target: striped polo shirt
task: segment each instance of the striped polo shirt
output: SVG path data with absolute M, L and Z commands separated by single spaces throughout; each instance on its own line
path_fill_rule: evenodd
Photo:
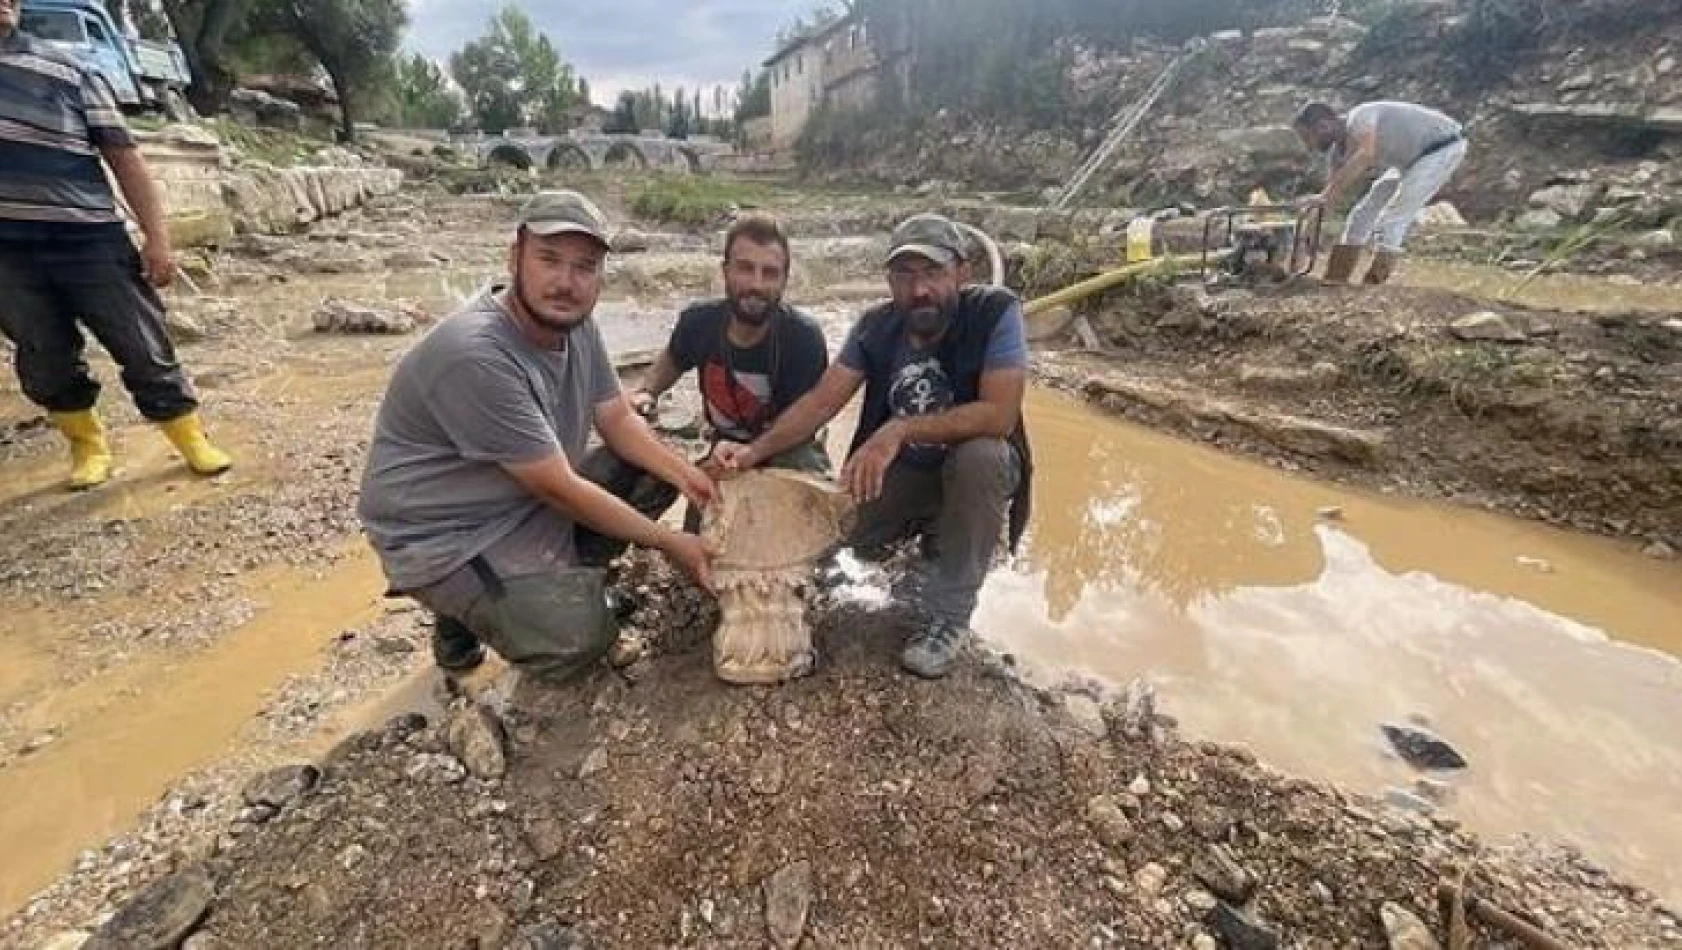
M 68 57 L 17 30 L 0 39 L 0 240 L 44 240 L 82 238 L 122 233 L 122 224 L 98 150 L 103 147 L 131 147 L 134 141 L 108 88 Z

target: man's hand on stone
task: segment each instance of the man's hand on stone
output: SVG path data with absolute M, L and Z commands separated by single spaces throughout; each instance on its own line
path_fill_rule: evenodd
M 717 595 L 712 580 L 711 564 L 712 556 L 699 536 L 675 531 L 671 531 L 660 548 L 672 563 L 694 580 L 696 584 L 708 592 Z
M 708 462 L 725 477 L 731 477 L 756 467 L 759 463 L 749 445 L 726 441 L 721 441 L 715 447 Z
M 681 472 L 676 486 L 687 499 L 698 508 L 706 508 L 714 502 L 717 496 L 717 487 L 711 474 L 694 465 L 685 465 Z
M 846 464 L 840 480 L 855 500 L 861 504 L 873 501 L 881 496 L 887 471 L 897 457 L 904 442 L 904 430 L 898 422 L 890 422 L 879 429 Z
M 652 419 L 657 405 L 657 399 L 645 389 L 638 388 L 630 391 L 627 395 L 630 406 L 635 413 L 646 419 Z

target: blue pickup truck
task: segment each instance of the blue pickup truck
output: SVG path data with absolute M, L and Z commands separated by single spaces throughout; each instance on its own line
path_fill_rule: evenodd
M 184 93 L 192 77 L 182 50 L 177 43 L 143 40 L 129 35 L 112 17 L 101 0 L 23 0 L 20 30 L 72 56 L 103 81 L 126 112 L 160 112 L 178 122 L 194 118 Z

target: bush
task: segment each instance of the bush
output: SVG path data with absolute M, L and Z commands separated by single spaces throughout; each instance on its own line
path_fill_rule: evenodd
M 739 208 L 763 205 L 770 196 L 764 189 L 741 181 L 707 176 L 658 176 L 641 185 L 631 197 L 630 209 L 639 218 L 695 226 L 709 226 L 721 223 Z

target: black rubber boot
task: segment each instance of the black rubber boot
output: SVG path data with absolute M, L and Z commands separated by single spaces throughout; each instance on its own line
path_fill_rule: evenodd
M 466 626 L 454 618 L 438 615 L 435 619 L 432 641 L 432 651 L 436 665 L 441 669 L 451 672 L 465 672 L 476 668 L 484 662 L 486 654 L 485 648 Z

